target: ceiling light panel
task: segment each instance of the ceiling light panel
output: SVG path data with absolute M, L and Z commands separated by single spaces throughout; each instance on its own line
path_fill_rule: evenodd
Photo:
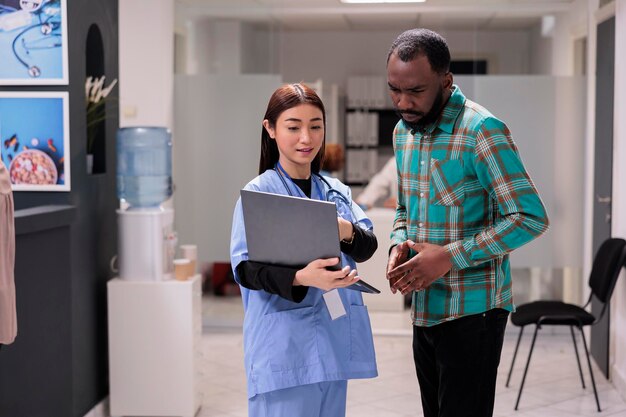
M 386 14 L 383 16 L 379 14 L 347 14 L 346 17 L 352 30 L 396 30 L 404 28 L 413 28 L 418 24 L 419 18 L 418 13 L 402 13 L 398 14 Z
M 341 0 L 341 3 L 352 4 L 376 4 L 397 3 L 423 3 L 427 0 Z
M 342 3 L 353 4 L 373 4 L 394 3 L 423 3 L 427 0 L 341 0 Z
M 299 15 L 295 16 L 281 15 L 277 15 L 276 18 L 282 25 L 283 29 L 295 31 L 304 31 L 335 30 L 340 31 L 350 29 L 346 20 L 343 15 L 311 15 L 305 16 Z

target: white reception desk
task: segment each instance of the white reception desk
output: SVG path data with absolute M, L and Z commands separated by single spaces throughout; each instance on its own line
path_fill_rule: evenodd
M 391 293 L 386 276 L 386 268 L 390 243 L 390 234 L 392 230 L 393 222 L 395 215 L 395 210 L 386 208 L 373 208 L 365 212 L 374 225 L 374 232 L 378 241 L 378 249 L 374 255 L 367 261 L 357 265 L 359 275 L 370 284 L 381 290 L 381 294 L 363 294 L 365 303 L 370 311 L 403 311 L 403 297 L 398 293 L 394 295 Z

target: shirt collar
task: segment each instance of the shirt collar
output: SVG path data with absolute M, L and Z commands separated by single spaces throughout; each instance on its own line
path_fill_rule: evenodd
M 440 117 L 437 123 L 437 127 L 447 133 L 452 134 L 456 120 L 464 106 L 466 99 L 464 95 L 455 83 L 452 87 L 452 92 L 450 97 L 444 108 Z

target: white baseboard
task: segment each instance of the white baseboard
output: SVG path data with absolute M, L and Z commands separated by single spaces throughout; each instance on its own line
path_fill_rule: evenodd
M 611 372 L 611 376 L 612 382 L 618 392 L 626 402 L 626 375 L 617 367 L 613 364 Z
M 108 396 L 94 406 L 88 413 L 83 416 L 85 417 L 110 417 L 109 410 L 109 398 Z

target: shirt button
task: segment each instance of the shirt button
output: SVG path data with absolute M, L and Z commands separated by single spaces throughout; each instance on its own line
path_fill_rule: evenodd
M 421 228 L 423 227 L 423 223 L 421 222 L 417 225 Z
M 424 165 L 425 161 L 421 160 L 423 161 L 420 161 L 420 165 Z

